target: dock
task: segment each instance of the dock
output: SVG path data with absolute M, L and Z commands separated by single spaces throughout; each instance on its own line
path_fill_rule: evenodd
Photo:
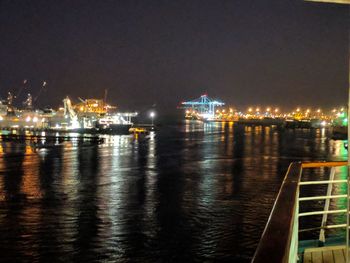
M 346 261 L 346 251 L 345 246 L 328 246 L 330 247 L 310 248 L 305 250 L 304 253 L 303 259 L 303 263 L 345 263 Z

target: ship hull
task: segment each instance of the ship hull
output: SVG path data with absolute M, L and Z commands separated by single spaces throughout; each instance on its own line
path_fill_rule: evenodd
M 132 126 L 132 124 L 110 124 L 109 127 L 103 129 L 99 129 L 99 133 L 109 134 L 118 135 L 123 135 L 128 134 L 131 132 L 129 131 Z
M 96 124 L 95 128 L 88 130 L 93 130 L 97 133 L 104 134 L 121 135 L 130 134 L 130 129 L 132 126 L 131 122 L 127 124 L 112 124 L 104 125 Z
M 347 134 L 348 130 L 347 126 L 333 126 L 332 129 L 332 137 L 333 139 L 346 140 L 347 138 Z

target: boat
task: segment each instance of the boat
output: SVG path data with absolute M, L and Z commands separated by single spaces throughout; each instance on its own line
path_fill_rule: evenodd
M 253 263 L 277 263 L 286 262 L 291 263 L 302 262 L 306 263 L 331 262 L 350 262 L 350 236 L 349 232 L 350 224 L 350 208 L 349 201 L 350 195 L 349 180 L 349 152 L 348 161 L 334 162 L 295 162 L 291 163 L 285 176 L 259 243 L 252 260 Z M 343 120 L 337 125 L 333 125 L 333 131 L 345 134 L 349 120 L 344 113 L 339 113 Z M 350 0 L 306 0 L 312 2 L 323 2 L 345 4 L 350 4 Z
M 347 138 L 348 127 L 346 126 L 332 126 L 332 139 L 341 140 L 346 140 Z
M 107 134 L 128 134 L 131 132 L 130 129 L 133 125 L 134 124 L 130 121 L 125 119 L 123 115 L 124 114 L 118 113 L 119 114 L 111 115 L 107 115 L 103 117 L 98 119 L 95 124 L 95 128 L 97 132 Z
M 347 139 L 348 125 L 347 127 L 348 121 L 346 112 L 341 112 L 332 122 L 332 126 L 331 124 L 332 130 L 332 138 L 334 139 L 345 140 Z
M 34 110 L 32 106 L 32 98 L 29 93 L 27 99 L 24 103 L 25 109 L 19 109 L 13 106 L 13 95 L 9 92 L 8 94 L 7 103 L 1 102 L 0 109 L 0 128 L 3 129 L 46 129 L 48 124 L 47 119 L 43 116 L 43 112 L 39 110 Z
M 116 107 L 110 105 L 99 99 L 88 99 L 84 100 L 79 98 L 81 102 L 74 105 L 67 96 L 63 101 L 64 106 L 57 110 L 49 109 L 42 110 L 34 109 L 32 96 L 29 93 L 26 100 L 23 104 L 24 108 L 20 109 L 13 106 L 13 101 L 14 97 L 9 91 L 7 100 L 0 103 L 0 129 L 15 129 L 38 130 L 42 130 L 66 132 L 75 132 L 93 134 L 130 134 L 129 130 L 133 125 L 131 119 L 137 115 L 137 112 L 127 113 L 115 112 Z
M 115 107 L 107 104 L 101 100 L 95 99 L 90 99 L 84 100 L 80 99 L 81 103 L 73 105 L 70 99 L 67 96 L 63 101 L 64 107 L 60 108 L 53 116 L 49 118 L 50 128 L 59 131 L 64 131 L 95 134 L 111 134 L 115 135 L 119 134 L 121 135 L 130 133 L 130 129 L 133 125 L 131 119 L 137 116 L 137 112 L 129 112 L 125 113 L 119 112 L 110 112 L 110 109 L 115 109 Z

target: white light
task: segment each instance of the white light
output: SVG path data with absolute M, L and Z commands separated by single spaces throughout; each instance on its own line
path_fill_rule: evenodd
M 151 118 L 154 118 L 155 116 L 155 112 L 151 112 L 150 115 Z
M 0 121 L 4 120 L 3 119 L 2 115 L 1 117 L 0 115 Z
M 199 116 L 200 116 L 204 119 L 208 120 L 209 119 L 213 119 L 214 117 L 214 115 L 209 113 L 202 113 L 204 114 L 199 114 Z
M 33 122 L 37 122 L 38 120 L 37 116 L 36 118 L 35 116 L 33 119 Z
M 80 128 L 80 125 L 77 119 L 72 119 L 71 122 L 71 128 L 74 129 Z
M 31 121 L 31 117 L 29 116 L 26 117 L 26 122 L 30 122 Z

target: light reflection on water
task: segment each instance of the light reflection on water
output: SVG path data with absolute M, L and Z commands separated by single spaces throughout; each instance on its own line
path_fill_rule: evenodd
M 0 241 L 0 252 L 4 261 L 48 261 L 53 258 L 58 258 L 62 261 L 153 262 L 174 262 L 231 260 L 248 262 L 253 254 L 289 163 L 296 160 L 343 160 L 347 158 L 341 141 L 327 140 L 327 130 L 281 130 L 276 127 L 238 126 L 234 124 L 186 122 L 182 125 L 163 127 L 158 133 L 136 138 L 132 136 L 104 136 L 104 144 L 82 143 L 78 140 L 63 141 L 44 146 L 28 141 L 20 143 L 0 141 L 0 230 L 2 234 Z

